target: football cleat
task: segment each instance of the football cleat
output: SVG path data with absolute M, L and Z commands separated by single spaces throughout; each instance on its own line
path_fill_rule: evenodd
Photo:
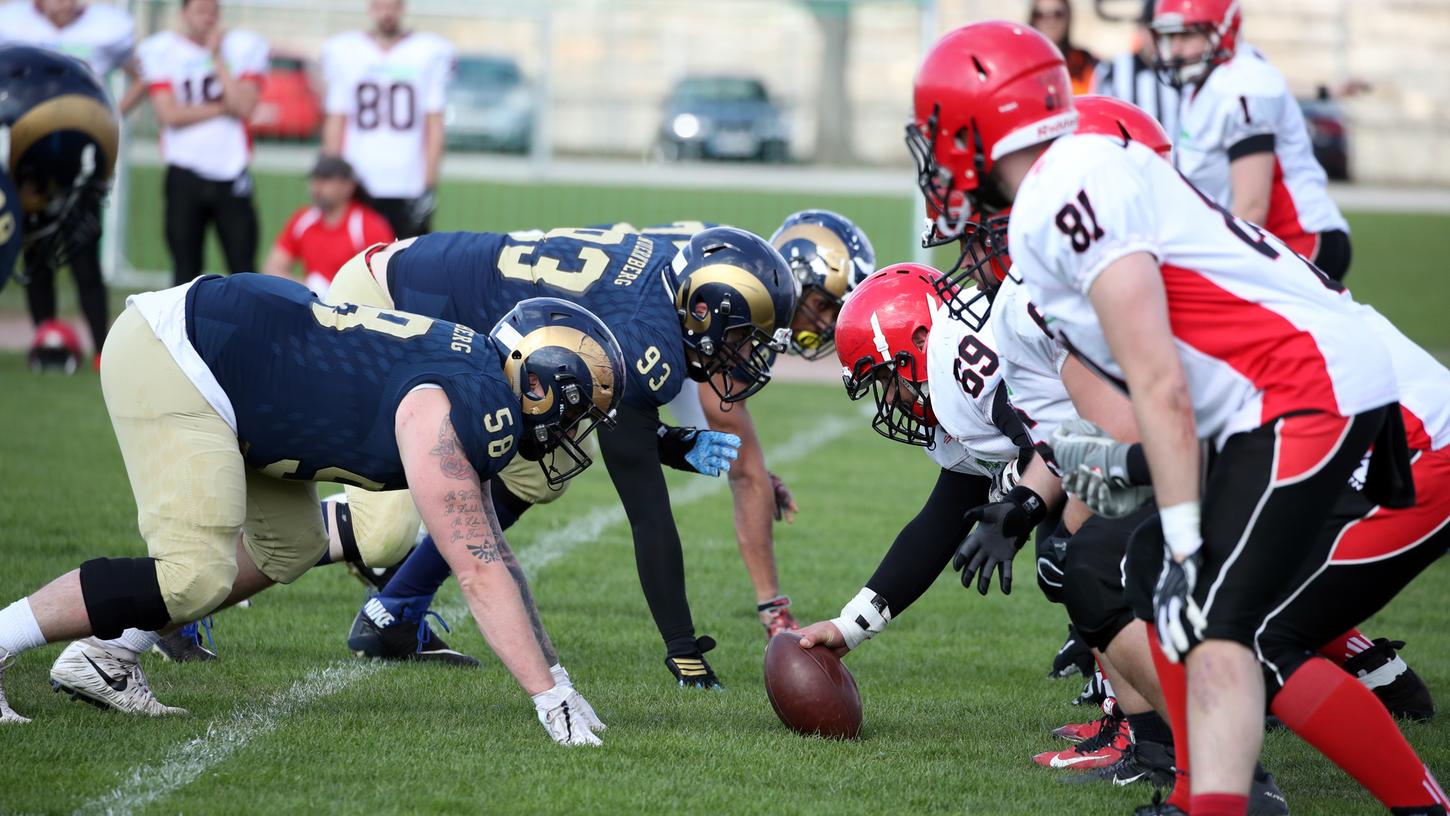
M 151 649 L 170 662 L 200 662 L 216 660 L 215 644 L 211 636 L 211 617 L 209 616 L 200 621 L 187 624 L 176 631 L 162 637 Z M 210 648 L 202 645 L 201 634 L 204 628 Z
M 1081 694 L 1070 703 L 1075 706 L 1087 705 L 1096 707 L 1104 704 L 1108 698 L 1112 696 L 1107 680 L 1101 673 L 1095 670 L 1088 678 Z
M 1098 735 L 1105 723 L 1110 722 L 1109 718 L 1103 717 L 1088 723 L 1072 723 L 1061 726 L 1051 731 L 1052 735 L 1074 744 L 1080 743 Z M 1105 715 L 1114 715 L 1116 710 L 1116 698 L 1108 697 L 1103 701 L 1102 710 Z
M 703 655 L 717 646 L 715 641 L 710 636 L 702 636 L 695 639 L 695 650 L 681 655 L 670 655 L 665 658 L 665 662 L 681 688 L 698 688 L 710 690 L 723 690 L 723 686 Z
M 765 629 L 767 641 L 782 632 L 793 631 L 798 631 L 801 627 L 790 611 L 790 597 L 782 595 L 757 606 L 756 610 Z
M 1048 678 L 1065 678 L 1077 674 L 1090 678 L 1096 669 L 1095 660 L 1090 647 L 1083 641 L 1076 631 L 1075 627 L 1069 624 L 1067 638 L 1054 657 Z
M 1091 770 L 1083 774 L 1064 777 L 1059 781 L 1073 784 L 1094 781 L 1108 782 L 1116 786 L 1124 786 L 1144 781 L 1158 788 L 1170 788 L 1175 778 L 1172 747 L 1159 743 L 1143 741 L 1130 744 L 1119 761 L 1110 766 Z
M 1187 812 L 1176 806 L 1162 801 L 1160 794 L 1155 794 L 1153 802 L 1135 809 L 1134 816 L 1188 816 Z
M 1104 722 L 1095 736 L 1065 750 L 1041 752 L 1032 758 L 1035 763 L 1044 767 L 1077 770 L 1088 770 L 1109 767 L 1121 760 L 1131 745 L 1131 736 L 1126 720 L 1110 713 L 1103 718 Z
M 20 715 L 11 708 L 6 697 L 3 685 L 4 671 L 13 660 L 14 656 L 5 649 L 0 648 L 0 724 L 12 723 L 21 724 L 32 722 L 29 718 Z
M 421 661 L 461 667 L 478 667 L 481 663 L 475 658 L 452 649 L 432 631 L 426 619 L 430 614 L 449 632 L 446 622 L 434 612 L 426 612 L 416 621 L 394 617 L 376 597 L 368 600 L 356 617 L 348 637 L 348 646 L 356 656 L 395 661 Z
M 1261 764 L 1256 763 L 1253 781 L 1251 786 L 1247 816 L 1288 816 L 1290 812 L 1287 802 L 1272 775 L 1263 768 Z
M 88 702 L 102 708 L 112 708 L 122 712 L 156 717 L 188 714 L 185 709 L 162 704 L 151 691 L 136 654 L 128 650 L 105 646 L 91 638 L 71 642 L 51 666 L 50 683 L 55 692 L 66 692 L 73 699 Z
M 1413 669 L 1397 654 L 1405 645 L 1404 641 L 1394 641 L 1384 638 L 1376 638 L 1371 647 L 1349 659 L 1342 665 L 1345 671 L 1357 677 L 1364 685 L 1375 693 L 1393 716 L 1424 722 L 1433 718 L 1435 711 L 1434 703 L 1428 687 Z

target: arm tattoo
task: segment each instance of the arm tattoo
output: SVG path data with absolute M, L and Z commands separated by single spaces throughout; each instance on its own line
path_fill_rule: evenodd
M 444 511 L 447 518 L 450 542 L 454 544 L 463 543 L 470 554 L 484 563 L 491 563 L 501 559 L 499 544 L 504 539 L 491 505 L 485 503 L 480 488 L 467 488 L 462 490 L 450 491 L 446 494 Z
M 449 415 L 445 415 L 440 425 L 437 444 L 429 453 L 440 458 L 440 467 L 445 476 L 462 481 L 474 473 L 474 469 L 464 454 Z
M 501 537 L 499 546 L 503 560 L 517 586 L 529 616 L 535 637 L 547 661 L 552 665 L 560 663 L 557 652 L 544 627 L 526 577 L 522 568 L 508 544 Z

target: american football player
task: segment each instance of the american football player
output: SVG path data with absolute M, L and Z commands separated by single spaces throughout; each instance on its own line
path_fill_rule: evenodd
M 11 45 L 0 47 L 0 129 L 7 134 L 4 161 L 0 165 L 0 288 L 14 271 L 21 249 L 60 265 L 70 249 L 97 239 L 101 224 L 94 214 L 110 189 L 119 141 L 118 116 L 109 96 L 82 62 L 56 52 L 29 46 Z
M 324 305 L 301 285 L 267 276 L 207 277 L 181 287 L 134 296 L 115 326 L 101 372 L 102 387 L 136 498 L 148 558 L 95 558 L 0 611 L 0 665 L 43 643 L 78 638 L 58 657 L 50 675 L 55 688 L 102 705 L 154 716 L 186 713 L 156 700 L 135 656 L 158 638 L 154 631 L 190 621 L 277 583 L 289 583 L 314 564 L 327 543 L 314 482 L 333 481 L 378 490 L 406 488 L 431 528 L 452 531 L 439 549 L 460 574 L 470 609 L 501 661 L 533 698 L 540 721 L 557 743 L 598 745 L 599 720 L 569 682 L 551 671 L 514 579 L 505 565 L 497 512 L 481 485 L 519 455 L 559 473 L 578 472 L 578 445 L 598 424 L 610 425 L 623 396 L 625 360 L 613 335 L 598 318 L 576 305 L 548 298 L 522 300 L 485 334 L 441 320 L 350 304 Z M 25 721 L 5 705 L 0 718 Z M 299 424 L 296 417 L 319 415 L 323 421 Z M 288 354 L 257 353 L 275 344 Z
M 1074 133 L 1077 119 L 1061 54 L 1037 34 L 1007 22 L 968 25 L 945 36 L 929 53 L 916 82 L 914 125 L 923 191 L 938 212 L 959 209 L 994 215 L 1010 205 L 1009 242 L 1031 297 L 1049 329 L 1092 369 L 1130 394 L 1152 479 L 1164 541 L 1163 571 L 1154 592 L 1156 645 L 1170 661 L 1187 660 L 1186 683 L 1159 672 L 1176 731 L 1191 709 L 1192 785 L 1176 786 L 1197 816 L 1244 813 L 1262 733 L 1263 684 L 1252 648 L 1254 634 L 1301 569 L 1324 560 L 1328 548 L 1297 533 L 1321 525 L 1361 458 L 1373 448 L 1366 496 L 1394 508 L 1414 501 L 1405 440 L 1395 403 L 1399 392 L 1386 348 L 1372 336 L 1352 299 L 1284 244 L 1215 205 L 1142 144 Z M 1426 771 L 1374 695 L 1341 670 L 1316 674 L 1301 691 L 1347 718 L 1368 723 L 1400 778 L 1420 779 Z M 1300 734 L 1332 758 L 1342 749 L 1311 728 Z M 1426 790 L 1404 806 L 1444 811 Z M 1201 439 L 1215 451 L 1200 491 Z M 1377 795 L 1392 796 L 1367 775 L 1357 777 Z
M 1179 134 L 1175 146 L 1176 165 L 1196 187 L 1238 217 L 1261 226 L 1336 280 L 1342 280 L 1350 268 L 1351 246 L 1347 222 L 1327 192 L 1327 175 L 1314 157 L 1311 139 L 1301 110 L 1281 74 L 1257 50 L 1240 42 L 1242 17 L 1239 0 L 1158 0 L 1150 26 L 1158 39 L 1158 69 L 1162 78 L 1180 90 Z
M 331 298 L 390 305 L 478 326 L 522 297 L 549 293 L 593 309 L 620 337 L 628 362 L 629 384 L 616 426 L 600 435 L 600 449 L 634 532 L 640 581 L 666 647 L 666 665 L 681 685 L 715 688 L 720 682 L 704 657 L 715 641 L 696 636 L 684 590 L 683 556 L 661 468 L 661 458 L 682 469 L 716 476 L 727 469 L 738 438 L 707 430 L 663 427 L 657 413 L 688 380 L 707 384 L 720 402 L 738 403 L 768 384 L 773 355 L 785 348 L 788 324 L 798 298 L 798 287 L 781 255 L 758 236 L 722 226 L 697 233 L 678 251 L 671 242 L 620 228 L 557 229 L 549 232 L 434 234 L 370 249 L 350 262 L 335 278 Z M 435 546 L 425 541 L 358 615 L 348 642 L 355 652 L 377 657 L 423 656 L 457 664 L 473 662 L 448 648 L 421 623 L 433 596 L 449 573 Z M 418 520 L 405 494 L 367 495 L 350 489 L 346 509 L 333 513 L 341 542 L 372 566 L 400 557 L 414 541 Z M 490 485 L 505 528 L 531 505 L 556 498 L 563 480 L 560 475 L 513 468 Z

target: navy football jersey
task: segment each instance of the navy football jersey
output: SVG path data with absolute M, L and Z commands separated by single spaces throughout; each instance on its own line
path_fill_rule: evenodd
M 483 481 L 500 471 L 518 450 L 520 401 L 503 374 L 500 353 L 488 336 L 437 319 L 349 304 L 333 306 L 322 303 L 303 285 L 276 277 L 251 274 L 199 279 L 186 294 L 187 336 L 233 404 L 242 453 L 248 465 L 279 478 L 341 482 L 373 490 L 406 488 L 406 480 L 395 436 L 395 416 L 399 403 L 415 387 L 429 383 L 441 387 L 451 401 L 451 420 L 465 455 Z
M 14 271 L 21 251 L 22 239 L 20 203 L 16 189 L 6 170 L 0 166 L 0 289 L 2 289 Z
M 623 394 L 625 403 L 649 411 L 675 398 L 685 378 L 684 339 L 674 300 L 671 264 L 676 251 L 672 243 L 623 229 L 581 228 L 509 233 L 435 233 L 419 237 L 388 260 L 387 286 L 397 309 L 460 323 L 486 334 L 519 300 L 549 295 L 576 303 L 595 314 L 609 327 L 622 347 L 630 377 Z

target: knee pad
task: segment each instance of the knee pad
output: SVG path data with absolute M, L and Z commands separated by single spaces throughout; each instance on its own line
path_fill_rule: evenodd
M 128 627 L 150 632 L 159 629 L 170 623 L 170 616 L 161 593 L 154 558 L 99 558 L 84 562 L 79 569 L 81 591 L 94 636 L 101 639 L 115 639 Z
M 1133 613 L 1124 597 L 1121 579 L 1122 546 L 1108 537 L 1088 536 L 1087 540 L 1077 540 L 1089 527 L 1085 526 L 1066 549 L 1063 602 L 1084 643 L 1102 651 L 1133 618 Z
M 1129 537 L 1123 570 L 1124 576 L 1124 596 L 1136 618 L 1153 623 L 1153 595 L 1163 563 L 1166 544 L 1158 518 L 1155 513 L 1141 524 Z

